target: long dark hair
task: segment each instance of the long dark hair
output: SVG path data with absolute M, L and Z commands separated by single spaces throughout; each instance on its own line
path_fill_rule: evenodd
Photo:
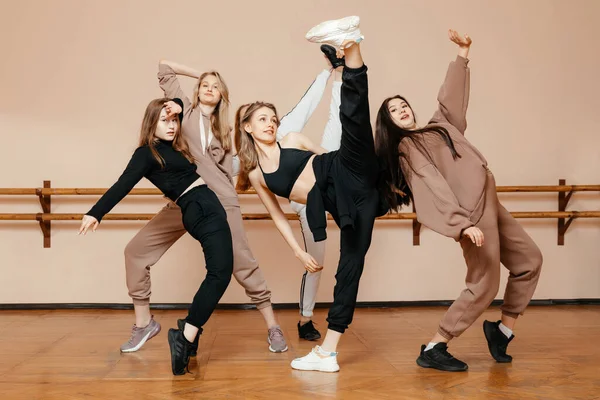
M 444 127 L 434 125 L 415 130 L 403 129 L 394 122 L 388 108 L 389 102 L 394 99 L 399 99 L 405 102 L 413 110 L 407 100 L 399 94 L 384 100 L 377 114 L 375 136 L 375 148 L 381 165 L 382 175 L 379 184 L 379 189 L 393 212 L 403 205 L 409 205 L 412 197 L 412 193 L 407 181 L 406 172 L 402 168 L 401 157 L 413 172 L 416 173 L 411 163 L 409 155 L 400 151 L 399 147 L 402 140 L 410 140 L 419 151 L 432 162 L 432 158 L 430 154 L 423 134 L 428 132 L 436 134 L 443 140 L 448 147 L 454 159 L 460 157 L 448 132 Z

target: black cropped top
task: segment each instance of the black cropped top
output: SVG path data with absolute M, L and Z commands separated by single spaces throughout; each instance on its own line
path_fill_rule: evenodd
M 265 173 L 262 169 L 259 161 L 259 166 L 263 174 L 266 185 L 271 192 L 277 195 L 288 199 L 295 183 L 310 159 L 315 154 L 309 151 L 291 148 L 283 148 L 278 144 L 280 151 L 280 155 L 279 166 L 277 170 L 271 173 Z

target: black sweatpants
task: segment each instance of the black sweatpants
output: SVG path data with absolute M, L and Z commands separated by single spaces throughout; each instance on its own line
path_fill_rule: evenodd
M 207 273 L 196 294 L 190 307 L 186 321 L 199 329 L 199 333 L 202 333 L 202 327 L 207 321 L 230 283 L 233 267 L 233 255 L 232 238 L 225 211 L 214 192 L 205 185 L 201 185 L 192 189 L 176 201 L 183 213 L 182 219 L 185 228 L 190 235 L 201 243 L 205 258 Z
M 341 228 L 340 258 L 337 270 L 333 304 L 327 319 L 329 328 L 342 334 L 352 321 L 361 277 L 367 252 L 370 247 L 374 222 L 379 210 L 379 194 L 376 186 L 379 173 L 379 167 L 375 150 L 369 110 L 367 66 L 354 69 L 345 67 L 342 77 L 340 116 L 342 127 L 341 145 L 330 169 L 328 180 L 332 184 L 344 184 L 344 193 L 349 197 L 346 202 L 353 203 L 356 208 L 354 219 L 354 225 Z M 335 204 L 334 191 L 328 190 L 327 197 L 324 202 L 326 210 L 331 213 L 339 227 L 340 221 Z

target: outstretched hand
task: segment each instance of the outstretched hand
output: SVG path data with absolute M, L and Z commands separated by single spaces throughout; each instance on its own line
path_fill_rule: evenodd
M 472 42 L 472 40 L 466 33 L 462 38 L 456 31 L 449 29 L 448 32 L 449 39 L 460 47 L 463 48 L 469 48 Z
M 81 235 L 81 234 L 85 235 L 90 227 L 94 233 L 95 232 L 99 224 L 98 220 L 94 217 L 88 215 L 84 215 L 82 219 L 82 222 L 78 234 Z

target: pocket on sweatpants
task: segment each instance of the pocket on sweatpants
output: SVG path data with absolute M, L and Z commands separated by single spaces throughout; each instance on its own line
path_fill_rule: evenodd
M 197 201 L 193 201 L 186 207 L 183 213 L 183 222 L 184 226 L 188 232 L 194 228 L 197 223 L 205 217 L 205 211 L 203 205 Z
M 215 193 L 211 191 L 211 192 L 207 194 L 204 198 L 203 207 L 204 207 L 205 215 L 210 215 L 214 214 L 227 220 L 227 215 L 225 210 Z

